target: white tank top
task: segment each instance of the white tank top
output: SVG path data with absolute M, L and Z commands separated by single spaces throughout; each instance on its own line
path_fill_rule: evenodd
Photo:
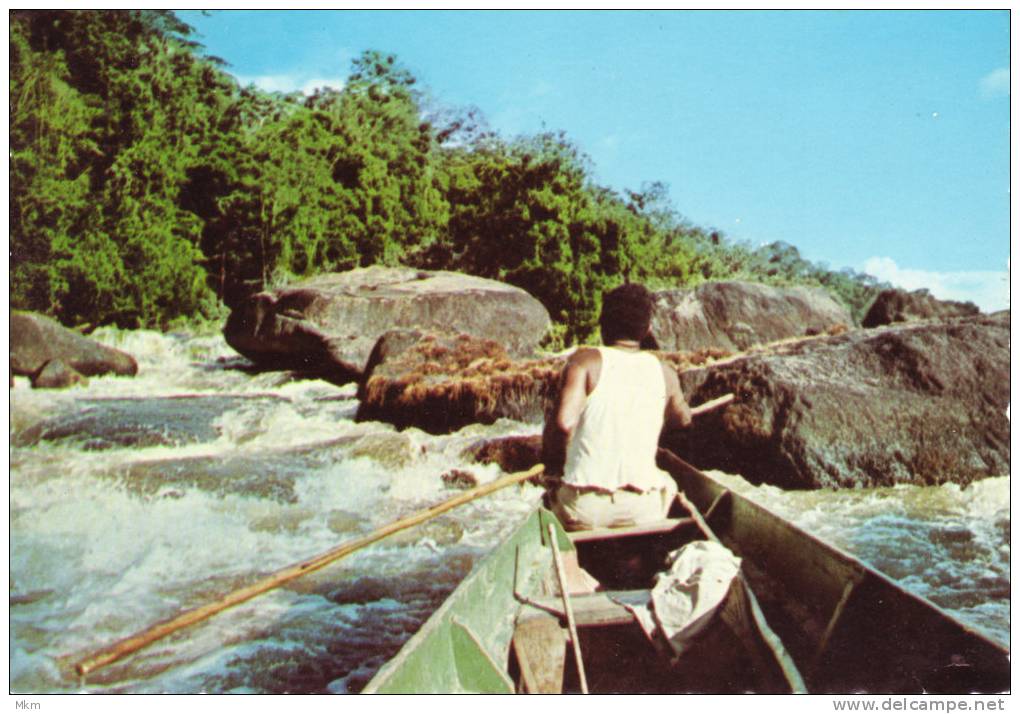
M 578 424 L 568 443 L 563 482 L 579 488 L 612 491 L 628 486 L 644 491 L 662 486 L 670 476 L 656 467 L 655 459 L 660 433 L 663 426 L 666 402 L 666 386 L 661 364 L 655 356 L 646 352 L 630 352 L 610 347 L 600 347 L 601 369 L 597 384 L 587 399 Z

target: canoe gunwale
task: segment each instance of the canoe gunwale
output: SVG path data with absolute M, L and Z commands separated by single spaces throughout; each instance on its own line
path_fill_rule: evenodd
M 779 522 L 798 537 L 813 544 L 817 547 L 827 551 L 852 569 L 853 573 L 852 579 L 859 585 L 869 578 L 876 578 L 902 595 L 938 612 L 941 616 L 958 624 L 973 636 L 987 641 L 989 645 L 996 647 L 1008 653 L 1009 647 L 986 634 L 955 618 L 941 607 L 927 598 L 907 590 L 889 576 L 862 561 L 858 558 L 824 539 L 810 533 L 758 503 L 729 489 L 709 475 L 697 469 L 670 452 L 660 449 L 660 460 L 665 456 L 668 463 L 678 464 L 706 482 L 711 490 L 718 490 L 721 495 L 729 494 L 729 503 L 739 502 Z M 721 517 L 721 510 L 728 507 L 725 501 L 720 501 L 720 512 L 714 515 Z M 833 603 L 833 607 L 839 601 L 838 597 Z M 675 472 L 667 468 L 676 478 Z
M 967 663 L 1009 682 L 1009 650 L 1006 645 L 960 621 L 923 596 L 910 592 L 880 571 L 726 486 L 668 451 L 660 450 L 659 465 L 673 476 L 685 497 L 704 515 L 705 525 L 744 561 L 739 577 L 767 630 L 784 646 L 792 668 L 804 677 L 800 683 L 787 677 L 793 691 L 894 693 L 922 690 L 919 677 L 928 675 L 954 652 L 964 652 Z M 474 637 L 493 669 L 500 669 L 502 678 L 513 675 L 520 686 L 527 686 L 515 652 L 514 633 L 520 623 L 528 621 L 546 630 L 554 649 L 564 613 L 545 602 L 551 593 L 544 589 L 552 562 L 546 527 L 553 522 L 556 541 L 564 552 L 599 547 L 600 541 L 580 538 L 576 546 L 553 514 L 538 505 L 501 543 L 480 560 L 446 600 L 365 687 L 365 692 L 400 691 L 387 684 L 430 640 L 448 638 L 451 621 L 460 619 L 461 609 L 475 610 L 460 624 L 470 636 L 492 618 L 511 625 L 505 641 Z M 418 667 L 422 680 L 414 691 L 442 691 L 448 678 Z M 657 533 L 635 533 L 634 541 L 680 538 L 682 527 Z M 486 577 L 498 588 L 489 600 L 474 587 Z M 758 636 L 768 641 L 749 602 L 749 613 Z M 856 640 L 878 647 L 875 652 L 856 652 Z M 583 627 L 580 636 L 607 629 L 595 624 Z M 795 616 L 801 607 L 813 619 L 810 625 Z M 638 626 L 611 621 L 607 628 Z M 914 637 L 919 642 L 897 641 L 901 637 Z M 434 662 L 437 669 L 447 666 L 446 660 Z M 787 675 L 780 656 L 775 663 Z M 755 592 L 763 584 L 767 592 Z
M 680 489 L 697 505 L 718 504 L 711 521 L 724 542 L 748 563 L 755 583 L 774 580 L 786 594 L 782 605 L 792 610 L 807 608 L 817 616 L 817 629 L 810 644 L 803 639 L 810 629 L 801 629 L 794 653 L 813 691 L 891 691 L 895 677 L 881 668 L 879 651 L 893 655 L 907 691 L 932 691 L 917 677 L 934 675 L 932 667 L 947 669 L 958 656 L 975 671 L 975 682 L 960 686 L 989 686 L 979 691 L 1003 691 L 986 682 L 1009 682 L 1009 646 L 959 620 L 928 599 L 906 589 L 890 577 L 825 540 L 807 532 L 762 505 L 730 489 L 668 451 L 659 450 L 659 466 L 672 474 Z M 870 660 L 864 652 L 853 652 L 865 640 L 875 648 Z M 855 681 L 849 662 L 859 662 L 860 675 Z M 958 693 L 965 690 L 948 689 L 945 693 Z M 784 640 L 789 648 L 792 641 L 784 634 Z
M 548 523 L 556 523 L 560 546 L 566 550 L 573 550 L 573 546 L 552 513 L 537 504 L 523 520 L 497 545 L 477 562 L 468 574 L 391 659 L 382 666 L 363 689 L 363 694 L 412 692 L 401 680 L 405 670 L 418 664 L 413 661 L 432 646 L 443 660 L 435 662 L 436 668 L 445 663 L 454 671 L 447 674 L 459 682 L 464 680 L 457 672 L 456 657 L 450 653 L 452 627 L 457 626 L 465 630 L 486 654 L 486 660 L 505 677 L 508 657 L 513 626 L 521 605 L 516 599 L 519 594 L 527 597 L 527 593 L 539 585 L 534 579 L 519 581 L 521 551 L 527 549 L 534 555 L 543 555 L 548 546 L 542 532 Z M 513 612 L 503 614 L 508 627 L 505 642 L 501 641 L 495 647 L 482 644 L 470 623 L 457 612 L 472 601 L 490 580 L 494 594 L 503 593 L 508 606 L 512 606 Z M 437 688 L 434 683 L 420 682 L 414 689 L 414 693 L 446 693 L 447 689 Z M 514 547 L 510 573 L 504 573 L 503 561 L 510 546 Z M 518 593 L 518 587 L 524 587 L 525 593 Z

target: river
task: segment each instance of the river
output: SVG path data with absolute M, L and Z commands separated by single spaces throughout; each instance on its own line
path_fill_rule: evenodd
M 355 423 L 355 389 L 278 373 L 252 373 L 220 337 L 102 329 L 93 337 L 135 355 L 141 368 L 136 378 L 94 377 L 86 387 L 62 391 L 33 390 L 21 377 L 10 391 L 10 691 L 15 692 L 357 692 L 444 599 L 476 561 L 516 525 L 540 495 L 536 487 L 515 487 L 474 502 L 204 622 L 79 681 L 72 671 L 76 659 L 138 630 L 457 493 L 441 476 L 455 467 L 470 471 L 483 483 L 501 475 L 497 468 L 467 463 L 460 452 L 481 437 L 538 432 L 539 426 L 504 421 L 442 437 L 376 423 Z M 728 484 L 882 570 L 908 587 L 1006 644 L 1009 636 L 1009 477 L 985 479 L 964 490 L 954 486 L 787 493 L 767 486 L 755 488 L 736 475 L 719 474 Z

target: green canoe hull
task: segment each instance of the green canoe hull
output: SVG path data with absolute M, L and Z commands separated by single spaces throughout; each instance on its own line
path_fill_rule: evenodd
M 668 528 L 601 534 L 567 534 L 551 512 L 538 507 L 510 536 L 479 563 L 436 612 L 366 686 L 364 693 L 508 693 L 518 691 L 576 691 L 578 681 L 557 588 L 550 589 L 552 554 L 546 529 L 552 523 L 563 558 L 572 558 L 613 594 L 572 597 L 583 618 L 578 636 L 592 692 L 725 692 L 930 693 L 1003 692 L 1010 687 L 1009 649 L 956 620 L 929 601 L 908 592 L 887 577 L 724 486 L 667 451 L 661 451 L 660 466 L 670 472 L 696 512 L 705 515 L 706 529 L 679 510 Z M 743 559 L 740 584 L 717 620 L 723 622 L 699 637 L 700 645 L 684 659 L 665 661 L 618 603 L 622 597 L 646 592 L 669 551 L 705 536 L 706 530 Z
M 505 540 L 480 562 L 425 624 L 375 676 L 364 689 L 363 693 L 513 693 L 516 686 L 507 673 L 507 657 L 520 604 L 515 596 L 515 583 L 519 594 L 526 596 L 537 591 L 539 575 L 549 563 L 550 552 L 545 534 L 550 523 L 555 523 L 561 548 L 566 550 L 574 548 L 554 515 L 539 507 Z

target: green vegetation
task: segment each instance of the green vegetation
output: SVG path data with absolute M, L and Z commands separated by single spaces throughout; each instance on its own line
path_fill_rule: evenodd
M 629 279 L 658 287 L 683 287 L 707 280 L 739 278 L 778 284 L 815 284 L 828 289 L 860 318 L 878 288 L 873 278 L 848 271 L 835 272 L 803 260 L 793 246 L 779 243 L 756 249 L 687 223 L 668 202 L 666 187 L 654 182 L 624 196 L 594 183 L 588 159 L 561 133 L 504 139 L 490 132 L 475 110 L 434 107 L 411 73 L 393 57 L 369 50 L 356 60 L 344 90 L 324 89 L 312 96 L 272 94 L 241 87 L 189 38 L 192 29 L 168 11 L 14 11 L 10 19 L 10 286 L 12 307 L 49 313 L 69 325 L 165 328 L 182 320 L 210 320 L 255 291 L 298 277 L 378 263 L 463 271 L 516 284 L 542 300 L 557 323 L 557 339 L 573 342 L 592 338 L 603 291 Z

